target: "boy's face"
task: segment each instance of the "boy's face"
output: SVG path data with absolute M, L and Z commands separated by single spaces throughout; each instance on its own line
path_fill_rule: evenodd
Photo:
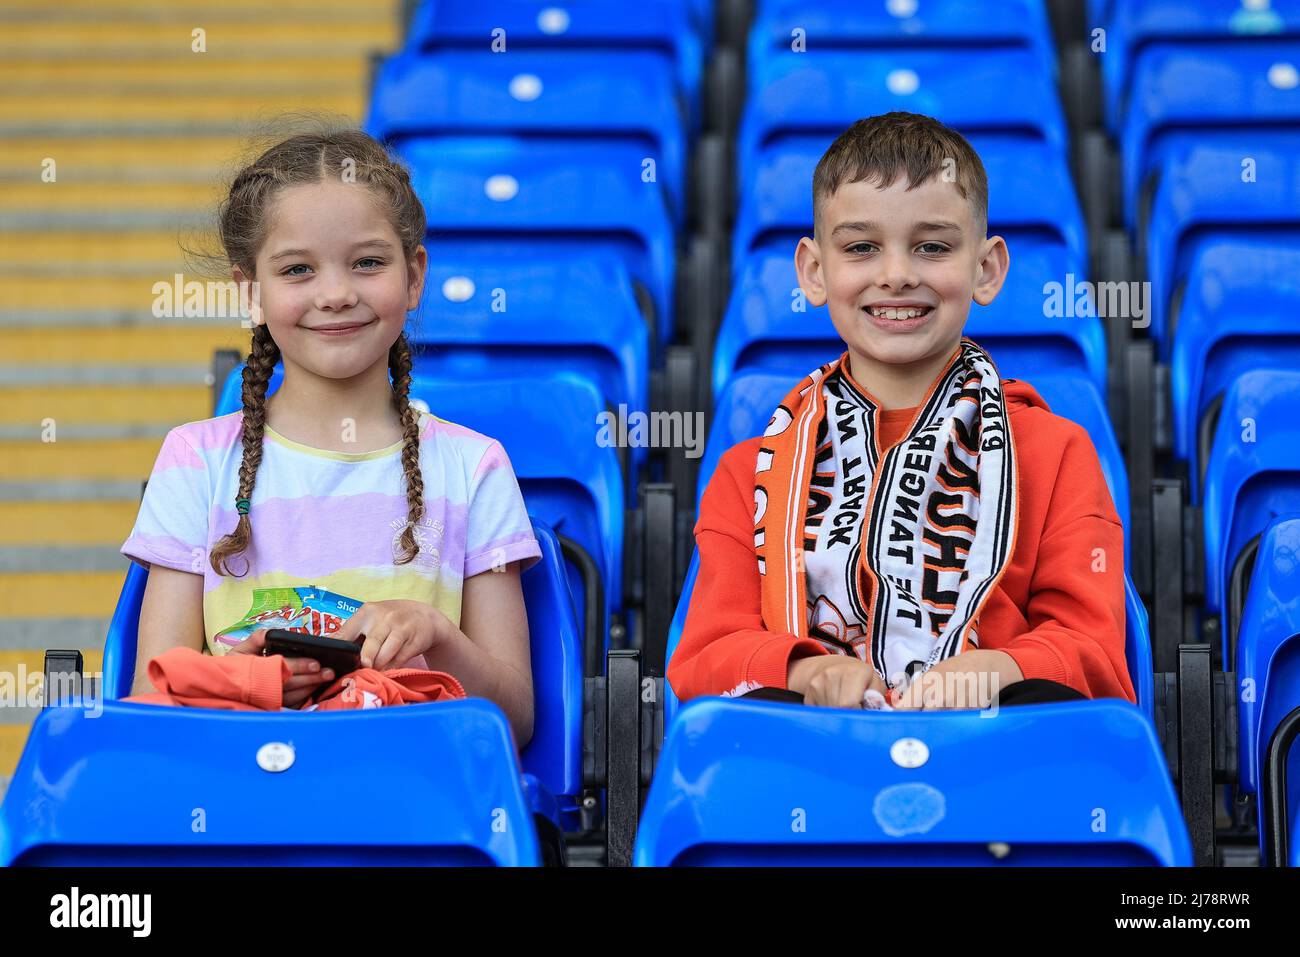
M 934 177 L 909 191 L 903 175 L 883 189 L 868 181 L 845 184 L 823 202 L 816 240 L 804 236 L 796 251 L 796 267 L 803 294 L 815 307 L 828 303 L 831 320 L 850 352 L 852 374 L 869 390 L 873 379 L 896 381 L 900 375 L 915 375 L 923 389 L 937 376 L 959 343 L 972 299 L 985 306 L 995 298 L 1005 278 L 1009 260 L 1006 244 L 1000 237 L 986 238 L 977 226 L 973 208 L 952 183 Z

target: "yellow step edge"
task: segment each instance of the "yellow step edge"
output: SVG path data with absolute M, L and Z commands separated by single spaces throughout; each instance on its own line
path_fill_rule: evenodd
M 235 118 L 259 114 L 287 113 L 295 110 L 328 111 L 359 117 L 365 108 L 365 97 L 362 91 L 315 93 L 309 90 L 249 96 L 216 92 L 209 95 L 151 96 L 137 93 L 121 96 L 90 94 L 83 96 L 52 95 L 40 96 L 0 96 L 0 123 L 40 123 L 79 121 L 90 123 L 133 122 L 156 123 L 231 123 Z
M 121 592 L 127 569 L 127 559 L 123 557 L 123 569 L 117 572 L 40 573 L 0 573 L 0 617 L 19 618 L 107 618 L 111 616 Z M 130 530 L 128 526 L 118 544 L 125 540 Z
M 175 301 L 176 272 L 182 274 L 182 296 L 189 296 L 184 284 L 194 281 L 203 282 L 207 280 L 187 275 L 182 265 L 167 271 L 160 270 L 139 276 L 97 276 L 91 275 L 57 276 L 6 277 L 5 309 L 9 311 L 27 309 L 35 314 L 47 309 L 66 310 L 120 310 L 142 315 L 154 315 L 155 303 L 164 302 L 158 320 L 167 323 L 168 308 L 161 297 L 168 295 Z M 213 298 L 212 317 L 230 316 L 232 325 L 238 326 L 240 318 L 232 300 L 229 308 L 215 305 L 224 298 Z M 172 289 L 173 293 L 155 292 L 156 282 Z M 86 264 L 85 270 L 93 273 L 94 265 Z M 0 363 L 13 360 L 0 355 Z M 43 361 L 56 361 L 51 352 L 51 358 Z M 205 301 L 207 287 L 203 285 Z
M 10 213 L 22 211 L 33 212 L 61 211 L 66 212 L 90 211 L 99 212 L 177 211 L 188 214 L 197 222 L 206 214 L 210 218 L 217 202 L 224 194 L 216 184 L 139 183 L 123 182 L 101 183 L 84 183 L 58 181 L 51 183 L 0 183 L 0 207 Z
M 221 250 L 214 230 L 188 230 L 172 229 L 147 231 L 106 231 L 32 232 L 21 234 L 0 232 L 0 262 L 9 265 L 59 266 L 58 260 L 68 259 L 67 265 L 87 270 L 97 263 L 117 265 L 134 261 L 162 264 L 174 263 L 187 272 L 182 245 L 200 252 L 215 252 Z M 7 290 L 24 278 L 20 273 L 5 281 Z
M 75 61 L 10 61 L 5 65 L 9 83 L 54 83 L 70 85 L 91 82 L 103 86 L 119 83 L 158 83 L 161 90 L 174 95 L 180 81 L 205 80 L 219 84 L 234 80 L 243 81 L 256 79 L 267 84 L 315 81 L 341 83 L 362 83 L 368 78 L 370 66 L 364 58 L 333 58 L 285 59 L 269 57 L 250 59 L 214 55 L 194 56 L 185 63 L 182 75 L 174 62 L 85 57 L 80 57 Z
M 114 363 L 133 364 L 210 363 L 214 349 L 237 349 L 247 355 L 251 341 L 251 330 L 242 328 L 239 316 L 234 314 L 227 325 L 186 325 L 183 317 L 166 321 L 166 325 L 117 327 L 76 327 L 72 326 L 0 328 L 0 364 L 97 364 Z M 149 310 L 154 300 L 150 287 L 142 283 L 138 309 Z M 220 306 L 229 302 L 214 295 L 213 306 Z M 159 299 L 169 294 L 175 306 L 173 293 L 159 293 Z M 229 303 L 232 312 L 236 304 Z
M 150 167 L 178 166 L 192 163 L 229 165 L 253 144 L 234 134 L 188 136 L 183 134 L 126 136 L 87 133 L 74 138 L 27 135 L 6 137 L 4 155 L 0 159 L 0 168 L 19 166 L 39 172 L 41 160 L 52 156 L 59 164 L 68 163 L 77 166 L 99 166 L 116 163 Z
M 359 55 L 372 48 L 390 49 L 399 42 L 399 25 L 395 17 L 381 15 L 358 22 L 335 23 L 300 19 L 277 25 L 224 15 L 194 23 L 194 16 L 178 12 L 169 22 L 146 21 L 122 22 L 7 21 L 0 42 L 0 52 L 21 51 L 27 54 L 80 48 L 101 49 L 107 47 L 204 55 L 193 51 L 192 31 L 199 27 L 205 31 L 206 50 L 239 49 L 269 49 L 310 51 L 315 45 L 326 44 L 356 50 Z
M 216 7 L 211 0 L 120 0 L 113 2 L 106 0 L 64 0 L 58 8 L 68 14 L 78 13 L 110 16 L 115 15 L 183 14 L 192 16 L 194 12 L 211 13 Z M 367 17 L 376 17 L 384 13 L 396 13 L 399 4 L 393 0 L 372 0 L 359 9 L 356 0 L 280 0 L 272 10 L 277 17 L 284 12 L 353 11 L 362 10 Z M 265 0 L 222 0 L 219 6 L 228 16 L 244 12 L 258 14 L 267 12 Z M 45 14 L 49 9 L 48 0 L 7 0 L 5 7 L 9 13 Z
M 180 418 L 188 422 L 210 417 L 211 388 L 203 386 L 167 386 L 125 385 L 121 386 L 81 386 L 0 388 L 0 424 L 39 427 L 46 419 L 53 419 L 57 428 L 65 424 L 86 425 L 122 425 L 153 421 L 163 409 L 168 420 Z
M 6 481 L 61 480 L 134 480 L 143 482 L 151 472 L 161 446 L 161 438 L 78 440 L 56 438 L 54 442 L 12 441 L 0 442 L 0 459 L 6 463 L 4 476 Z M 0 527 L 0 544 L 39 544 L 46 537 L 56 536 L 61 543 L 84 542 L 102 544 L 133 522 L 136 505 L 132 504 L 59 502 L 50 504 L 23 502 L 0 502 L 0 519 L 8 527 Z M 79 529 L 74 526 L 79 522 L 88 523 Z

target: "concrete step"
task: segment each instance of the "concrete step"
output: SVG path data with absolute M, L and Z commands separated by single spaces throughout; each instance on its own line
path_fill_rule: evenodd
M 93 384 L 132 385 L 212 385 L 211 359 L 201 364 L 131 364 L 125 363 L 109 365 L 73 364 L 0 365 L 0 386 L 21 386 L 44 385 L 56 387 Z
M 119 177 L 133 171 L 178 173 L 188 169 L 219 170 L 218 179 L 226 178 L 222 174 L 233 175 L 233 169 L 226 171 L 246 147 L 239 136 L 228 133 L 204 135 L 125 135 L 119 132 L 92 134 L 80 129 L 71 135 L 30 135 L 9 137 L 0 156 L 0 178 L 30 180 L 39 172 L 41 161 L 48 157 L 55 158 L 58 171 L 99 171 Z
M 125 480 L 143 481 L 149 476 L 159 451 L 160 443 L 156 437 L 139 438 L 63 440 L 48 443 L 26 442 L 0 442 L 0 459 L 6 462 L 5 477 L 7 481 Z M 25 530 L 23 534 L 11 538 L 9 529 L 0 527 L 0 543 L 25 543 L 42 540 L 42 535 L 55 535 L 59 530 L 49 525 L 65 526 L 71 519 L 61 518 L 56 512 L 73 506 L 63 505 L 43 516 L 44 526 L 26 521 L 23 513 L 34 516 L 44 505 L 36 503 L 14 515 L 9 514 L 12 505 L 0 502 L 0 521 L 20 523 Z M 114 512 L 113 530 L 122 528 L 122 514 Z M 85 515 L 77 520 L 89 521 L 91 516 Z M 104 541 L 91 537 L 85 541 Z M 134 504 L 130 508 L 133 518 Z
M 250 331 L 240 327 L 240 320 L 233 318 L 228 329 L 218 326 L 189 326 L 179 318 L 154 327 L 116 327 L 0 328 L 0 358 L 3 366 L 42 363 L 66 365 L 119 363 L 136 365 L 185 363 L 206 365 L 211 361 L 213 350 L 218 348 L 239 349 L 246 355 L 251 339 Z
M 154 430 L 144 434 L 156 434 L 156 427 L 207 418 L 210 414 L 211 390 L 198 386 L 77 386 L 57 388 L 30 386 L 0 389 L 0 429 L 30 428 L 36 431 L 24 438 L 40 442 L 43 421 L 54 420 L 56 440 L 74 437 L 70 430 L 89 426 L 103 428 L 135 428 L 145 424 Z M 104 432 L 98 437 L 126 437 Z
M 6 287 L 6 309 L 11 310 L 28 310 L 33 314 L 54 302 L 64 309 L 90 309 L 158 312 L 154 321 L 171 323 L 173 319 L 198 317 L 166 316 L 166 311 L 182 312 L 189 294 L 188 282 L 208 282 L 182 270 L 183 279 L 179 282 L 182 298 L 179 307 L 169 307 L 167 303 L 175 301 L 177 268 L 184 270 L 184 264 L 140 264 L 137 274 L 93 275 L 94 267 L 82 267 L 74 283 L 69 281 L 76 267 L 58 261 L 15 276 L 10 270 L 0 272 Z M 222 286 L 212 286 L 214 309 L 207 311 L 208 287 L 205 283 L 203 287 L 204 317 L 220 318 L 223 313 L 233 318 L 232 325 L 239 329 L 239 301 L 234 294 L 227 295 Z M 127 271 L 124 264 L 109 269 L 122 274 Z
M 117 128 L 124 123 L 146 128 L 159 128 L 178 121 L 188 124 L 207 122 L 226 124 L 234 117 L 254 116 L 263 113 L 277 114 L 297 110 L 336 112 L 352 116 L 360 115 L 365 109 L 364 90 L 331 82 L 332 89 L 284 87 L 280 90 L 227 91 L 220 87 L 197 94 L 182 90 L 175 96 L 141 93 L 116 96 L 100 90 L 74 95 L 55 93 L 47 95 L 27 95 L 5 91 L 0 97 L 0 129 L 28 130 L 77 124 L 89 129 Z M 4 47 L 0 40 L 0 59 Z
M 294 19 L 291 24 L 279 19 L 279 11 L 273 11 L 280 29 L 268 28 L 267 18 L 274 14 L 270 8 L 259 16 L 235 15 L 216 10 L 200 24 L 182 12 L 168 18 L 134 22 L 116 19 L 111 7 L 97 23 L 83 15 L 55 25 L 40 19 L 9 19 L 0 33 L 0 58 L 41 56 L 79 58 L 81 54 L 102 55 L 108 52 L 129 51 L 155 56 L 203 56 L 193 50 L 192 30 L 204 29 L 206 51 L 219 52 L 232 47 L 263 54 L 296 48 L 320 57 L 327 47 L 330 54 L 352 51 L 353 55 L 371 49 L 392 49 L 399 43 L 399 26 L 395 17 L 381 15 L 349 20 L 332 20 L 315 16 Z

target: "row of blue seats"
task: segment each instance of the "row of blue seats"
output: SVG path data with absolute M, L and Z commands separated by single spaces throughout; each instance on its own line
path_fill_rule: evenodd
M 5 863 L 182 863 L 239 863 L 271 856 L 300 863 L 537 863 L 536 823 L 556 829 L 573 819 L 581 778 L 582 678 L 578 631 L 556 536 L 535 518 L 545 560 L 525 575 L 538 709 L 535 733 L 516 770 L 504 718 L 484 702 L 409 707 L 382 714 L 384 745 L 367 750 L 347 743 L 376 733 L 371 715 L 259 716 L 165 709 L 118 703 L 134 671 L 135 629 L 147 573 L 133 565 L 106 645 L 103 713 L 95 716 L 75 707 L 51 708 L 38 719 L 2 812 Z M 872 715 L 766 713 L 762 706 L 706 702 L 667 716 L 667 742 L 645 812 L 637 855 L 642 864 L 779 860 L 794 848 L 763 850 L 763 835 L 789 827 L 791 808 L 777 822 L 742 812 L 723 828 L 717 802 L 734 803 L 732 791 L 753 770 L 735 756 L 733 734 L 750 741 L 789 741 L 774 753 L 803 756 L 803 763 L 786 760 L 782 780 L 801 790 L 822 838 L 797 851 L 804 862 L 853 859 L 987 863 L 989 843 L 1007 843 L 1016 850 L 1003 863 L 1186 863 L 1187 840 L 1149 718 L 1120 702 L 1038 710 L 1032 730 L 1020 720 L 974 721 L 964 715 L 928 716 L 919 725 L 896 716 L 871 724 Z M 190 808 L 233 806 L 234 801 L 301 807 L 308 791 L 346 789 L 352 806 L 391 786 L 404 796 L 392 815 L 374 829 L 337 815 L 219 819 L 190 834 Z M 499 434 L 518 416 L 520 398 L 547 395 L 547 378 L 487 383 L 471 408 L 462 383 L 416 374 L 412 394 L 442 414 L 456 408 L 457 420 Z M 973 772 L 964 759 L 1010 736 L 1044 772 L 1033 787 L 1014 796 L 997 774 Z M 530 461 L 539 445 L 578 453 L 590 437 L 555 418 L 503 439 L 515 463 Z M 826 767 L 845 767 L 849 752 L 862 773 L 844 784 L 879 792 L 874 823 L 855 814 L 831 819 L 824 804 L 843 794 L 825 780 Z M 891 743 L 904 736 L 922 739 L 937 760 L 922 772 L 903 774 L 882 766 Z M 249 756 L 272 741 L 292 741 L 296 765 L 280 776 L 256 768 Z M 1072 821 L 1062 798 L 1087 784 L 1093 805 L 1105 807 L 1111 823 L 1099 831 L 1088 817 Z M 735 415 L 716 418 L 710 460 L 762 421 Z M 984 812 L 940 814 L 908 823 L 908 806 L 960 795 Z M 1089 736 L 1104 767 L 1056 761 L 1057 741 Z M 797 744 L 835 732 L 834 756 Z M 430 764 L 413 766 L 408 757 L 417 739 Z M 1064 396 L 1090 387 L 1078 380 L 1060 385 Z M 540 499 L 527 486 L 524 495 L 535 515 Z M 1149 708 L 1150 663 L 1140 693 Z M 124 800 L 144 781 L 147 797 Z M 1143 631 L 1141 613 L 1131 617 L 1136 635 Z M 787 796 L 774 790 L 761 804 Z
M 806 746 L 763 750 L 759 766 L 782 766 L 781 781 L 824 775 L 826 767 L 858 766 L 844 761 L 847 752 L 872 757 L 867 767 L 881 763 L 889 745 L 904 733 L 893 723 L 904 719 L 865 715 L 848 719 L 842 712 L 811 717 L 798 713 L 765 711 L 769 706 L 744 705 L 753 715 L 710 701 L 678 712 L 669 693 L 666 705 L 667 742 L 646 813 L 638 856 L 645 863 L 763 860 L 848 861 L 856 853 L 876 861 L 907 854 L 908 841 L 886 840 L 867 822 L 839 818 L 819 843 L 796 837 L 775 841 L 783 830 L 763 815 L 742 814 L 728 824 L 716 813 L 719 806 L 735 806 L 732 792 L 756 770 L 722 760 L 737 751 L 736 740 L 770 743 L 777 727 Z M 535 636 L 533 670 L 539 688 L 561 689 L 559 694 L 539 695 L 538 730 L 523 757 L 525 803 L 499 803 L 526 824 L 531 813 L 555 822 L 573 818 L 580 774 L 576 763 L 581 752 L 581 661 L 579 633 L 557 538 L 539 519 L 534 521 L 547 559 L 525 578 L 531 630 Z M 1076 733 L 1092 743 L 1112 730 L 1126 741 L 1117 753 L 1125 755 L 1127 773 L 1144 766 L 1140 805 L 1161 807 L 1159 818 L 1145 818 L 1139 835 L 1126 827 L 1111 833 L 1110 843 L 1067 848 L 1049 813 L 1028 820 L 1033 827 L 1014 829 L 1010 821 L 984 821 L 983 842 L 1005 837 L 1025 852 L 1009 863 L 1041 862 L 1050 853 L 1059 860 L 1179 862 L 1184 856 L 1171 790 L 1153 769 L 1163 769 L 1150 717 L 1153 703 L 1150 656 L 1144 613 L 1130 591 L 1128 656 L 1140 709 L 1103 702 L 1079 710 L 1053 707 L 1054 720 L 1087 722 Z M 1238 678 L 1252 681 L 1258 692 L 1245 698 L 1241 712 L 1242 786 L 1258 794 L 1272 729 L 1297 707 L 1300 685 L 1295 678 L 1300 580 L 1294 554 L 1300 519 L 1294 514 L 1271 524 L 1258 545 L 1236 651 Z M 73 802 L 90 794 L 107 796 L 110 781 L 122 788 L 124 767 L 140 774 L 159 774 L 159 750 L 183 740 L 192 755 L 192 734 L 226 734 L 221 727 L 205 728 L 193 715 L 175 716 L 174 739 L 162 730 L 165 712 L 140 712 L 140 706 L 121 705 L 104 711 L 114 720 L 100 724 L 80 721 L 77 709 L 56 709 L 34 729 L 29 763 L 20 767 L 11 796 L 13 809 L 30 807 L 30 802 Z M 1259 478 L 1266 477 L 1272 490 L 1300 488 L 1300 474 L 1272 475 L 1264 463 L 1243 460 L 1261 444 L 1268 455 L 1295 447 L 1299 434 L 1280 413 L 1300 398 L 1300 373 L 1253 372 L 1242 378 L 1229 400 L 1233 411 L 1260 423 L 1263 442 L 1234 445 L 1224 439 L 1230 457 L 1220 470 L 1241 486 L 1224 497 L 1232 514 L 1206 513 L 1207 530 L 1250 528 L 1258 501 L 1240 493 Z M 714 423 L 702 483 L 723 449 L 761 429 L 763 417 L 787 386 L 780 376 L 738 376 Z M 132 566 L 106 649 L 107 698 L 120 697 L 133 674 L 134 629 L 147 573 Z M 972 822 L 959 814 L 941 827 L 890 834 L 889 823 L 896 809 L 879 811 L 875 823 L 891 840 L 924 833 L 935 861 L 988 860 L 984 850 L 971 844 Z M 1093 436 L 1105 436 L 1109 429 L 1099 398 L 1084 379 L 1042 379 L 1036 384 L 1058 411 L 1084 424 Z M 516 418 L 522 396 L 546 395 L 546 378 L 513 383 L 495 382 L 477 395 L 502 396 L 498 408 L 462 407 L 457 418 L 497 433 Z M 115 832 L 111 843 L 144 847 L 144 859 L 173 860 L 204 851 L 179 839 L 164 846 L 150 829 L 159 809 L 150 804 L 132 826 Z M 6 803 L 6 833 L 22 832 L 39 860 L 84 859 L 85 847 L 61 847 L 49 830 L 54 818 L 26 815 L 24 828 L 18 828 Z M 507 435 L 506 445 L 515 461 L 529 461 L 536 446 L 579 452 L 586 438 L 550 423 L 535 422 L 531 435 Z M 466 392 L 461 382 L 450 383 L 419 374 L 413 385 L 413 394 L 439 411 L 452 409 Z M 953 714 L 951 726 L 935 725 L 936 740 L 952 746 L 951 734 L 957 734 L 962 748 L 981 746 L 983 726 Z M 1045 793 L 1079 785 L 1077 771 L 1058 767 L 1039 781 Z M 1108 481 L 1116 494 L 1122 481 L 1113 441 L 1098 443 Z M 97 757 L 71 793 L 67 776 L 78 748 L 93 750 Z M 467 802 L 445 820 L 462 822 L 471 797 L 441 782 L 450 802 Z M 80 813 L 104 826 L 103 807 L 122 808 L 123 801 L 79 805 Z M 820 789 L 805 785 L 805 801 L 817 805 L 835 790 L 824 783 Z M 524 862 L 532 852 L 526 847 L 486 859 Z M 249 839 L 254 843 L 285 841 L 285 832 L 268 830 Z M 485 710 L 476 705 L 463 720 L 492 725 Z M 316 740 L 300 726 L 292 726 L 300 749 Z M 208 787 L 207 763 L 191 761 L 193 774 Z M 914 787 L 891 798 L 905 803 L 923 797 Z M 1285 805 L 1287 835 L 1296 822 L 1295 802 Z M 151 720 L 160 721 L 152 734 L 126 733 Z M 251 731 L 242 731 L 226 743 L 246 747 Z M 868 779 L 856 777 L 837 782 L 852 791 Z M 65 834 L 76 832 L 73 818 L 57 818 Z M 448 711 L 447 726 L 465 732 L 460 718 Z M 1029 731 L 998 724 L 998 730 L 1035 738 Z M 691 592 L 688 586 L 678 610 L 678 630 Z M 219 724 L 243 721 L 247 717 L 222 715 L 214 718 Z M 524 493 L 533 512 L 541 500 L 530 489 Z M 895 787 L 897 769 L 880 781 L 881 787 Z M 427 735 L 434 724 L 411 723 L 408 727 Z M 500 729 L 477 732 L 500 744 Z M 228 829 L 210 838 L 216 845 L 233 834 Z M 942 777 L 924 785 L 943 794 Z M 845 740 L 825 738 L 831 724 Z M 76 840 L 91 844 L 105 842 L 82 834 Z M 995 791 L 994 780 L 981 780 L 978 786 Z M 501 783 L 480 793 L 498 796 Z M 1127 806 L 1106 804 L 1113 816 Z M 874 833 L 873 841 L 864 841 L 862 827 Z M 461 767 L 469 781 L 477 780 L 469 767 Z M 813 748 L 813 739 L 837 741 Z M 785 820 L 785 835 L 799 835 Z M 497 747 L 491 760 L 505 760 Z M 345 716 L 338 728 L 348 734 Z M 1146 728 L 1134 739 L 1133 727 Z M 952 764 L 942 774 L 957 774 Z M 829 745 L 837 757 L 822 753 Z M 369 854 L 363 847 L 347 853 Z M 225 743 L 213 754 L 225 754 Z

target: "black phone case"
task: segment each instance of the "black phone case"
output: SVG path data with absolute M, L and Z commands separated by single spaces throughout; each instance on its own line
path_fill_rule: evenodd
M 360 647 L 353 643 L 306 633 L 294 632 L 283 629 L 269 629 L 266 636 L 265 655 L 282 654 L 288 657 L 309 657 L 319 662 L 322 668 L 332 668 L 336 677 L 350 673 L 360 666 Z

